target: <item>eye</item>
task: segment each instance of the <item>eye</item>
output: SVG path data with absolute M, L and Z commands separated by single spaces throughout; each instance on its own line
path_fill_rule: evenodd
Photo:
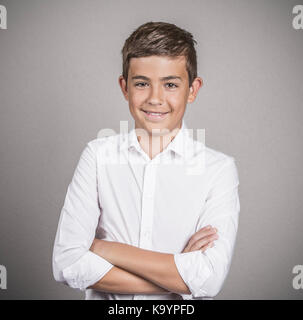
M 168 83 L 165 85 L 169 85 L 168 88 L 176 88 L 179 86 L 173 83 Z
M 145 82 L 137 82 L 139 83 L 135 83 L 135 87 L 137 87 L 141 88 L 145 86 L 146 85 L 148 84 Z

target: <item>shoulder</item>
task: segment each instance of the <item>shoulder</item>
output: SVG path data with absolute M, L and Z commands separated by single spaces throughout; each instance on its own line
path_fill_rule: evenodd
M 230 155 L 227 154 L 215 149 L 205 146 L 205 152 L 206 164 L 210 166 L 215 166 L 219 165 L 226 164 L 236 161 L 235 160 L 234 156 Z
M 118 151 L 118 148 L 121 142 L 121 139 L 122 135 L 120 134 L 116 134 L 114 135 L 98 138 L 96 138 L 91 140 L 87 143 L 87 147 L 91 149 L 97 154 L 102 153 L 106 151 L 115 152 L 113 151 Z
M 235 157 L 214 149 L 205 146 L 205 155 L 206 167 L 213 179 L 217 180 L 217 179 L 221 180 L 225 179 L 229 181 L 234 182 L 237 184 L 239 183 L 239 176 Z
M 216 175 L 223 172 L 224 171 L 229 171 L 236 175 L 238 174 L 236 160 L 234 156 L 212 148 L 205 146 L 204 148 L 205 154 L 205 162 L 206 168 L 214 174 Z
M 235 163 L 235 157 L 231 155 L 227 154 L 223 152 L 210 147 L 205 144 L 207 143 L 191 138 L 188 139 L 190 148 L 189 146 L 190 153 L 192 153 L 194 157 L 198 157 L 200 159 L 204 162 L 206 168 L 220 167 L 224 166 L 228 164 Z

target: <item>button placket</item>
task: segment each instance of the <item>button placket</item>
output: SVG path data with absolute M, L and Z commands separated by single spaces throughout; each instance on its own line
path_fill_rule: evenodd
M 151 249 L 152 228 L 153 220 L 154 198 L 155 181 L 156 173 L 156 167 L 153 163 L 146 164 L 144 175 L 143 195 L 142 200 L 142 212 L 141 216 L 140 235 L 139 244 L 141 248 Z
M 152 249 L 151 243 L 152 229 L 153 218 L 154 198 L 154 194 L 156 174 L 156 168 L 153 163 L 149 162 L 145 167 L 143 187 L 141 219 L 140 230 L 139 247 L 145 249 Z M 132 300 L 143 300 L 146 298 L 145 295 L 135 295 Z

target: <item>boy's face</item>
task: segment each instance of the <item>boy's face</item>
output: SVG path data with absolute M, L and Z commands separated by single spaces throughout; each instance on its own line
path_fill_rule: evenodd
M 186 68 L 186 58 L 182 56 L 173 59 L 165 56 L 148 56 L 150 57 L 130 58 L 127 87 L 124 78 L 120 75 L 119 82 L 122 90 L 125 97 L 129 102 L 130 111 L 135 121 L 135 128 L 141 128 L 145 130 L 150 134 L 159 132 L 151 131 L 154 129 L 167 130 L 171 131 L 176 128 L 181 128 L 183 118 L 187 103 L 193 102 L 198 90 L 202 84 L 202 78 L 196 78 L 191 88 L 189 88 L 189 83 L 188 74 Z M 168 131 L 162 131 L 163 134 Z

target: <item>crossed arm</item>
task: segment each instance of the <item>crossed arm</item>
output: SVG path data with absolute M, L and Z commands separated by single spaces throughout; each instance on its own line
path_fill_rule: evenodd
M 105 259 L 115 266 L 100 280 L 89 288 L 105 292 L 117 293 L 142 294 L 166 294 L 172 292 L 186 294 L 190 294 L 188 287 L 184 282 L 178 271 L 174 261 L 174 255 L 147 250 L 122 243 L 95 239 L 90 249 L 91 251 Z M 192 236 L 187 245 L 182 252 L 188 252 L 196 250 L 204 251 L 213 245 L 213 241 L 218 238 L 216 228 L 208 228 L 206 227 L 201 229 Z
M 116 293 L 153 294 L 174 292 L 181 294 L 190 292 L 186 284 L 191 285 L 190 289 L 193 297 L 200 297 L 204 295 L 215 296 L 220 290 L 228 272 L 235 242 L 240 208 L 238 193 L 239 180 L 234 160 L 229 158 L 216 170 L 210 186 L 201 217 L 198 222 L 198 226 L 210 222 L 220 228 L 220 235 L 222 239 L 217 245 L 217 250 L 211 250 L 204 255 L 199 255 L 199 250 L 203 251 L 201 244 L 207 238 L 203 228 L 193 235 L 183 252 L 190 252 L 188 255 L 165 254 L 142 249 L 115 242 L 110 242 L 103 240 L 92 241 L 92 236 L 96 229 L 100 215 L 96 182 L 96 151 L 94 146 L 91 142 L 83 152 L 69 187 L 61 213 L 53 251 L 53 272 L 56 281 L 64 282 L 71 287 L 83 290 L 90 288 L 105 292 Z M 107 270 L 100 278 L 101 271 Z M 101 256 L 101 260 L 97 255 Z

